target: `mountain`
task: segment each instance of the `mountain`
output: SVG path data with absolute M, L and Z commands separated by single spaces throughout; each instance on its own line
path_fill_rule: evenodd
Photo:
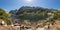
M 36 12 L 47 11 L 43 9 L 45 8 L 39 7 L 34 7 L 24 6 L 20 8 L 17 13 L 18 14 L 26 12 Z
M 12 16 L 11 17 L 19 19 L 28 20 L 32 21 L 36 21 L 48 18 L 49 16 L 47 13 L 57 12 L 57 9 L 51 9 L 39 7 L 33 7 L 27 6 L 23 6 L 17 10 L 11 10 L 10 13 Z

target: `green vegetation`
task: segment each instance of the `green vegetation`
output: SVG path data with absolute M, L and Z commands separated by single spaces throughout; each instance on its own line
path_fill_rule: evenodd
M 19 15 L 20 19 L 28 20 L 32 21 L 36 21 L 47 18 L 47 16 L 48 18 L 47 13 L 42 12 L 40 13 L 27 13 L 21 14 Z
M 54 19 L 60 19 L 60 12 L 56 12 L 54 16 Z
M 3 19 L 9 26 L 11 23 L 9 19 L 9 15 L 5 10 L 0 8 L 0 19 Z

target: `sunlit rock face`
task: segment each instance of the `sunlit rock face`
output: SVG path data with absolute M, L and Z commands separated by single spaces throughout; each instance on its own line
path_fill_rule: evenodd
M 0 20 L 0 25 L 2 25 L 7 26 L 6 22 L 1 19 Z
M 26 29 L 29 30 L 33 30 L 31 29 Z
M 36 28 L 36 30 L 48 30 L 48 25 L 44 25 L 46 26 Z
M 41 27 L 37 28 L 37 30 L 46 30 L 43 28 L 39 28 Z

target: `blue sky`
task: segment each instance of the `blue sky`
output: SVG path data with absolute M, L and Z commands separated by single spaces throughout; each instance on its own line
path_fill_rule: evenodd
M 0 8 L 6 9 L 6 11 L 9 11 L 14 9 L 18 9 L 23 6 L 37 6 L 47 8 L 60 8 L 60 0 L 32 0 L 32 2 L 30 2 L 26 0 L 0 0 Z

